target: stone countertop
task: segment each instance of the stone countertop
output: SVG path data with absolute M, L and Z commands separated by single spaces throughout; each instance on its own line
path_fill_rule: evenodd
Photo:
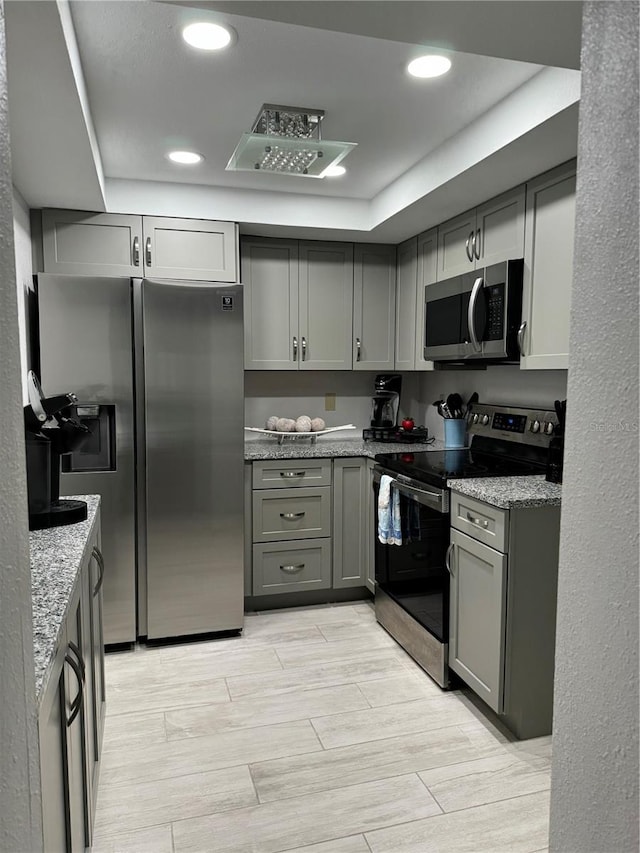
M 561 506 L 561 485 L 545 481 L 544 475 L 530 475 L 526 476 L 492 477 L 464 479 L 448 479 L 448 486 L 454 491 L 503 509 L 550 506 Z
M 30 532 L 30 550 L 36 698 L 40 703 L 57 648 L 61 630 L 68 614 L 69 604 L 74 592 L 88 541 L 92 533 L 100 501 L 99 495 L 71 496 L 87 502 L 88 516 L 86 520 L 78 523 Z
M 418 452 L 432 450 L 443 450 L 444 442 L 436 440 L 432 445 L 418 442 L 404 443 L 365 441 L 361 438 L 330 438 L 326 436 L 319 436 L 316 444 L 311 444 L 308 439 L 286 439 L 282 445 L 278 444 L 277 439 L 253 439 L 245 440 L 244 451 L 245 461 L 277 459 L 352 457 L 367 457 L 373 459 L 377 454 L 399 452 Z

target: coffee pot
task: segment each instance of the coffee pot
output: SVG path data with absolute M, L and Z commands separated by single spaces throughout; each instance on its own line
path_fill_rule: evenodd
M 372 410 L 370 426 L 377 428 L 395 428 L 397 424 L 402 377 L 398 374 L 380 374 L 375 377 L 374 394 L 372 400 Z

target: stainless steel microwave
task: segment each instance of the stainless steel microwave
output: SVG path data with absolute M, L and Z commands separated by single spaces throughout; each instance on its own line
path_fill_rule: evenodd
M 519 339 L 522 331 L 521 326 L 523 275 L 523 259 L 516 259 L 489 266 L 425 286 L 424 358 L 428 360 L 454 362 L 477 360 L 500 362 L 517 360 L 520 356 Z

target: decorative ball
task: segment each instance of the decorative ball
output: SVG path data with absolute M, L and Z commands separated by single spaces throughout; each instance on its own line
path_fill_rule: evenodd
M 296 432 L 308 432 L 312 431 L 312 422 L 310 417 L 304 415 L 297 418 L 295 425 Z
M 265 429 L 273 431 L 277 429 L 277 423 L 279 419 L 278 416 L 270 416 L 267 420 L 265 425 Z
M 311 420 L 311 431 L 318 432 L 324 430 L 326 427 L 325 421 L 321 417 L 316 417 Z
M 276 426 L 276 430 L 280 432 L 290 432 L 294 431 L 295 427 L 295 420 L 288 418 L 278 418 Z

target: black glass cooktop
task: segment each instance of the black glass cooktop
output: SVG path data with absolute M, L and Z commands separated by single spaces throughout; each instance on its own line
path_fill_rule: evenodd
M 512 476 L 545 473 L 545 455 L 538 452 L 532 454 L 528 448 L 518 448 L 520 455 L 516 456 L 511 445 L 508 453 L 502 446 L 506 442 L 500 442 L 490 447 L 485 446 L 477 449 L 475 445 L 468 449 L 456 450 L 416 451 L 379 454 L 375 457 L 376 462 L 383 467 L 395 473 L 403 474 L 421 482 L 444 487 L 448 479 L 500 476 Z

